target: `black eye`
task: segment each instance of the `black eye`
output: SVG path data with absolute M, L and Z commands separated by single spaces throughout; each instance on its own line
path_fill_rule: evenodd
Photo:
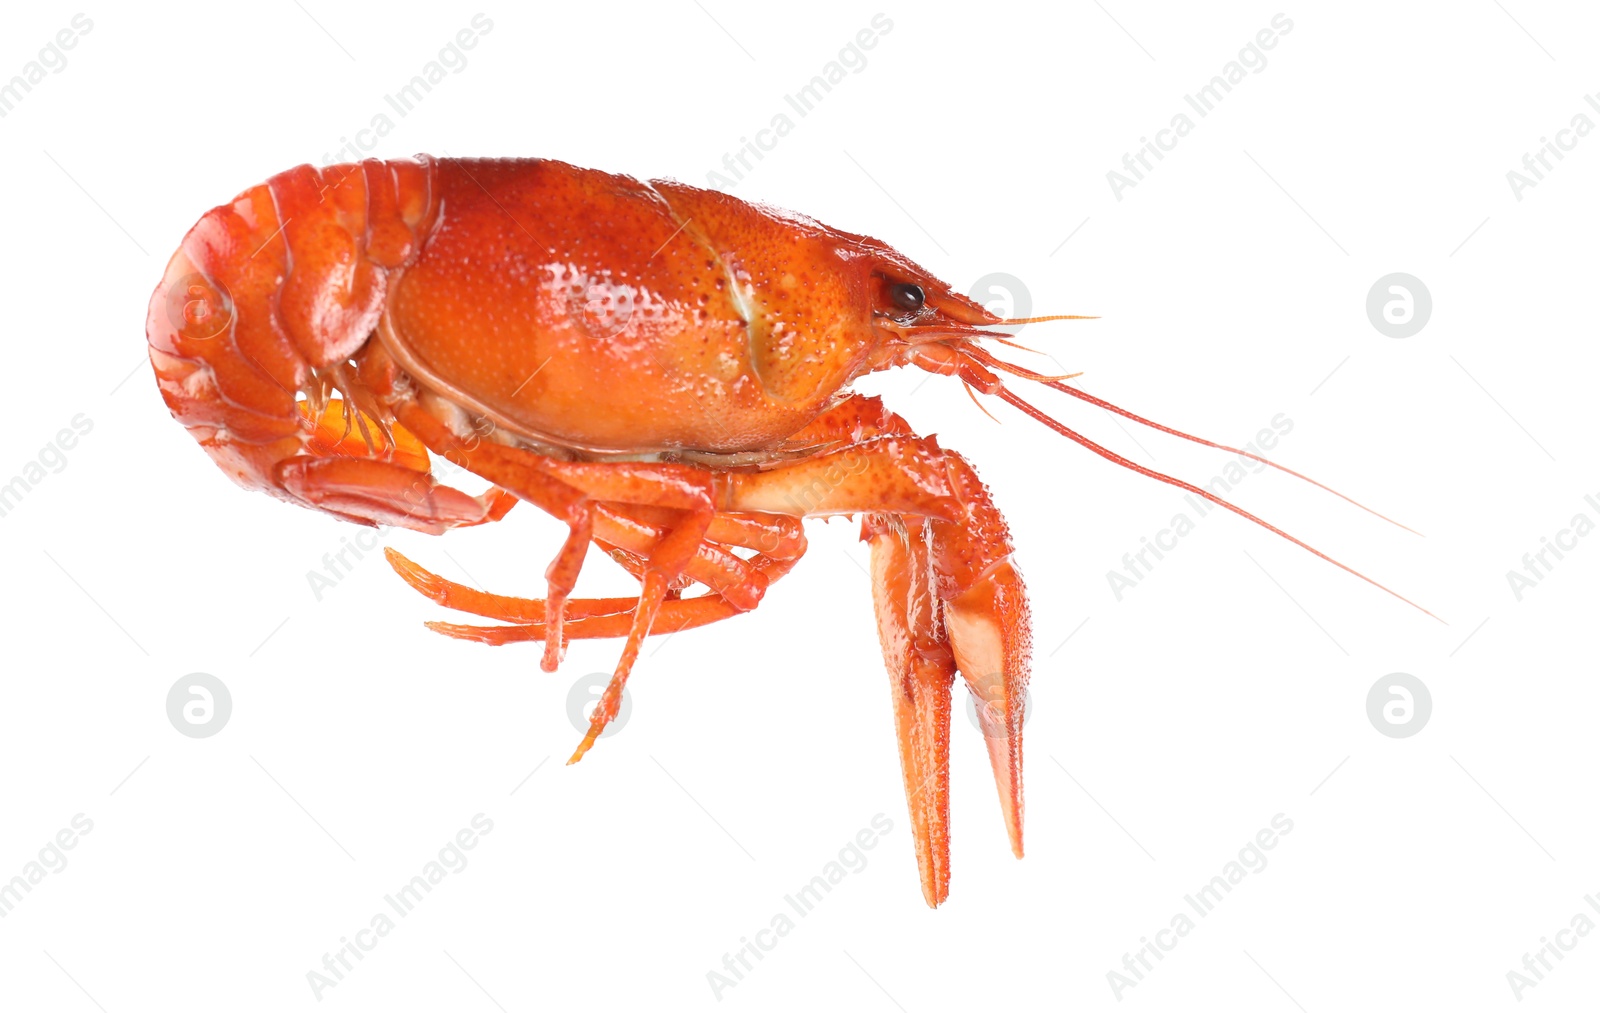
M 897 283 L 890 288 L 890 300 L 897 308 L 910 312 L 920 311 L 924 304 L 924 293 L 920 286 L 909 283 Z

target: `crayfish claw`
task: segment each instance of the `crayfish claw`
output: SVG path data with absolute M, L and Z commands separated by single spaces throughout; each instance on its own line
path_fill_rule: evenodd
M 914 845 L 923 895 L 929 907 L 936 907 L 947 898 L 949 886 L 949 740 L 952 687 L 956 666 L 939 619 L 940 607 L 932 588 L 926 525 L 919 519 L 908 520 L 892 515 L 879 515 L 863 525 L 863 536 L 870 542 L 874 602 L 882 651 L 889 674 L 894 717 Z

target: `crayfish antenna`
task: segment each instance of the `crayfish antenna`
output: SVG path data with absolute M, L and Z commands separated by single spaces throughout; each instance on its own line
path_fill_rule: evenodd
M 1008 325 L 1018 325 L 1065 320 L 1092 320 L 1101 318 L 1094 315 L 1046 315 L 1030 317 L 1007 318 L 996 321 L 993 326 Z
M 988 367 L 1039 383 L 1158 431 L 1201 445 L 1235 454 L 1260 463 L 1313 485 L 1407 532 L 1423 537 L 1421 533 L 1300 472 L 1243 449 L 1217 443 L 1161 424 L 1061 382 L 1082 375 L 1078 373 L 1062 376 L 1048 376 L 996 358 L 978 347 L 970 346 L 963 350 L 967 356 Z M 1091 319 L 1095 318 L 1053 316 L 1008 320 L 1004 323 L 1027 323 L 1058 319 Z M 1011 342 L 1002 342 L 1018 347 Z
M 1236 454 L 1261 463 L 1318 487 L 1385 521 L 1422 538 L 1421 533 L 1371 508 L 1304 474 L 1248 451 L 1214 442 L 1174 429 L 1138 415 L 1102 399 L 1062 383 L 1053 378 L 1039 378 L 1046 386 L 1122 416 L 1145 426 L 1194 443 Z
M 1140 465 L 1092 441 L 1056 420 L 1007 389 L 1001 387 L 995 394 L 1050 428 L 1115 464 L 1204 498 L 1299 546 L 1307 551 L 1391 595 L 1442 623 L 1446 622 L 1425 608 L 1253 514 L 1192 483 Z M 1081 394 L 1068 389 L 1068 393 Z

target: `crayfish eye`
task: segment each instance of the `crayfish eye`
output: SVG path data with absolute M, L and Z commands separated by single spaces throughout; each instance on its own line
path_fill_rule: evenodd
M 909 312 L 915 312 L 921 310 L 924 304 L 924 293 L 920 286 L 910 283 L 898 283 L 891 286 L 889 293 L 890 299 L 896 308 Z

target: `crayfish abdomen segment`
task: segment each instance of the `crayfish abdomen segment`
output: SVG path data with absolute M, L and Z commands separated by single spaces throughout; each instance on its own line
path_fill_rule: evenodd
M 306 421 L 325 407 L 332 380 L 369 338 L 381 312 L 390 275 L 415 257 L 435 214 L 432 162 L 369 162 L 288 170 L 205 214 L 185 237 L 150 301 L 146 335 L 158 383 L 169 409 L 228 474 L 241 485 L 298 501 L 280 482 L 278 464 L 302 454 L 317 428 Z M 347 398 L 361 400 L 362 391 L 345 390 Z M 299 406 L 301 398 L 310 401 L 310 413 Z

